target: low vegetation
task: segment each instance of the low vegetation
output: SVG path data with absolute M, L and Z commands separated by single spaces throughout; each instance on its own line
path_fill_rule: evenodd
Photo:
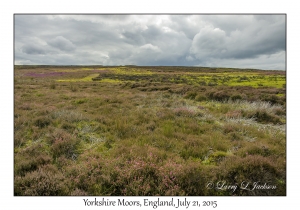
M 14 81 L 14 195 L 122 195 L 126 196 L 139 195 L 286 195 L 286 108 L 285 71 L 262 71 L 250 69 L 239 69 L 187 67 L 90 66 L 86 67 L 70 66 L 15 66 Z M 242 183 L 249 183 L 253 189 L 255 183 L 271 185 L 275 189 L 265 189 L 245 190 L 240 187 Z M 236 190 L 218 189 L 216 183 L 239 186 Z

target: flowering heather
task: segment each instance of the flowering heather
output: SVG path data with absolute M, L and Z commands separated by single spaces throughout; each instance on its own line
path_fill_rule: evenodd
M 42 78 L 56 76 L 61 76 L 68 73 L 69 72 L 52 72 L 42 73 L 28 72 L 30 73 L 26 73 L 25 76 L 32 77 Z

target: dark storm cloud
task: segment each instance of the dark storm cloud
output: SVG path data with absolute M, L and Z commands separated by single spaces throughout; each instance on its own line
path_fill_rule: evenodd
M 122 31 L 122 35 L 123 37 L 125 42 L 129 44 L 136 45 L 141 45 L 145 43 L 145 38 L 142 36 L 143 35 L 135 32 L 124 31 L 123 33 Z
M 124 65 L 128 64 L 145 65 L 188 65 L 211 66 L 263 68 L 268 69 L 285 69 L 285 23 L 285 15 L 280 15 L 15 15 L 15 64 L 70 64 L 74 65 L 81 64 Z
M 23 52 L 27 54 L 33 54 L 31 55 L 38 54 L 45 54 L 45 51 L 43 47 L 38 45 L 30 44 L 25 44 L 22 48 L 22 52 Z
M 57 48 L 63 51 L 71 51 L 75 49 L 75 47 L 73 43 L 67 39 L 62 36 L 58 36 L 54 38 L 47 42 L 50 46 Z

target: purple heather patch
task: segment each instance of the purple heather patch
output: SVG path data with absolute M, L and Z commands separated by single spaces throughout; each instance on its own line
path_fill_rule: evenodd
M 26 73 L 25 76 L 32 77 L 40 77 L 42 78 L 52 76 L 61 76 L 67 73 L 68 72 L 53 72 L 45 73 L 41 73 L 29 72 L 31 73 Z

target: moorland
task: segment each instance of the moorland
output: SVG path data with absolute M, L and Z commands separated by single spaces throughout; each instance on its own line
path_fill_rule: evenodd
M 14 71 L 14 195 L 44 195 L 48 196 L 67 195 L 120 195 L 124 196 L 175 195 L 286 195 L 286 71 L 221 68 L 165 66 L 30 66 L 16 65 Z M 242 183 L 248 183 L 247 189 L 242 189 Z M 239 186 L 235 189 L 229 187 L 234 185 Z

